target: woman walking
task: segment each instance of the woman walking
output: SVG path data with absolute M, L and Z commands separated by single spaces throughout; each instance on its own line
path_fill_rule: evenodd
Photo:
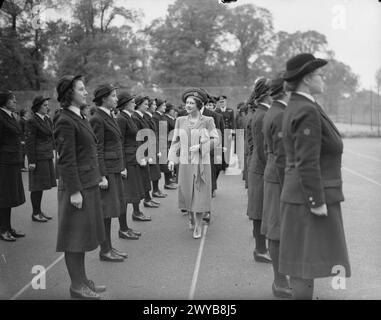
M 116 120 L 119 126 L 122 136 L 122 143 L 124 156 L 125 166 L 127 170 L 127 178 L 123 180 L 124 184 L 125 200 L 125 206 L 124 211 L 121 212 L 119 219 L 119 238 L 130 240 L 138 240 L 142 233 L 129 228 L 127 221 L 127 207 L 129 203 L 133 205 L 133 215 L 140 217 L 144 216 L 139 207 L 141 201 L 144 197 L 145 192 L 141 175 L 140 167 L 136 158 L 137 150 L 139 145 L 136 139 L 138 129 L 132 117 L 135 107 L 135 97 L 127 92 L 120 92 L 118 96 L 118 103 L 116 108 L 120 111 Z
M 29 166 L 28 165 L 29 177 L 29 185 L 30 197 L 33 209 L 32 220 L 36 222 L 46 222 L 52 218 L 41 211 L 41 203 L 44 189 L 45 191 L 57 186 L 56 181 L 56 176 L 53 161 L 54 143 L 53 132 L 53 128 L 47 116 L 49 106 L 48 102 L 50 98 L 39 96 L 34 99 L 31 109 L 32 113 L 31 117 L 26 123 L 26 148 Z
M 178 192 L 179 210 L 188 210 L 193 230 L 193 237 L 197 239 L 202 237 L 202 217 L 204 213 L 211 212 L 211 202 L 212 198 L 211 179 L 210 152 L 218 142 L 219 136 L 215 126 L 213 118 L 201 115 L 201 110 L 207 102 L 207 93 L 203 90 L 199 88 L 192 88 L 187 90 L 183 94 L 182 99 L 186 106 L 187 116 L 183 116 L 176 119 L 175 130 L 168 157 L 168 166 L 170 170 L 174 170 L 174 165 L 179 162 L 179 179 Z M 179 150 L 180 156 L 177 155 Z
M 97 138 L 97 151 L 99 167 L 102 180 L 99 184 L 101 196 L 103 218 L 105 227 L 106 237 L 105 241 L 101 244 L 99 256 L 101 261 L 116 262 L 122 262 L 127 258 L 127 254 L 116 249 L 112 246 L 111 237 L 111 226 L 112 218 L 118 218 L 121 213 L 125 211 L 124 189 L 122 180 L 127 178 L 127 173 L 124 162 L 123 157 L 122 135 L 118 125 L 111 112 L 112 109 L 116 107 L 118 100 L 115 87 L 110 84 L 105 84 L 97 87 L 94 93 L 94 97 L 93 101 L 97 107 L 95 114 L 91 117 L 89 121 Z
M 18 238 L 25 237 L 25 234 L 14 230 L 11 225 L 11 211 L 13 207 L 18 207 L 25 202 L 25 197 L 22 179 L 21 169 L 24 165 L 23 160 L 23 152 L 22 143 L 23 132 L 13 113 L 16 109 L 16 97 L 13 92 L 8 90 L 0 91 L 0 181 L 2 181 L 0 188 L 0 239 L 5 241 L 12 242 Z
M 263 212 L 261 228 L 261 232 L 268 240 L 269 253 L 272 261 L 274 276 L 274 280 L 272 286 L 272 290 L 275 297 L 286 298 L 291 298 L 291 292 L 287 277 L 279 273 L 279 261 L 280 217 L 280 196 L 284 178 L 285 157 L 282 139 L 282 126 L 283 112 L 287 105 L 288 99 L 288 95 L 284 88 L 284 82 L 281 75 L 271 82 L 270 93 L 273 100 L 272 106 L 263 118 L 263 126 L 264 144 L 266 157 L 266 164 L 264 172 L 264 189 Z
M 341 160 L 343 149 L 343 144 L 339 131 L 312 95 L 323 93 L 323 74 L 321 68 L 327 64 L 327 60 L 315 58 L 312 54 L 304 53 L 296 56 L 287 61 L 287 70 L 284 77 L 292 93 L 288 105 L 283 114 L 283 139 L 286 157 L 286 165 L 283 189 L 281 195 L 281 216 L 279 270 L 282 274 L 289 275 L 293 298 L 298 299 L 313 299 L 314 278 L 328 277 L 333 275 L 337 266 L 342 270 L 340 276 L 350 277 L 351 272 L 344 232 L 341 208 L 341 203 L 344 199 L 342 191 Z
M 54 135 L 57 146 L 59 179 L 58 188 L 58 223 L 57 252 L 64 252 L 66 265 L 71 279 L 70 293 L 72 298 L 91 299 L 100 299 L 99 293 L 107 289 L 103 286 L 95 286 L 94 282 L 87 278 L 85 268 L 85 252 L 94 250 L 105 241 L 105 229 L 103 219 L 101 198 L 99 186 L 101 179 L 97 155 L 97 139 L 88 121 L 81 116 L 80 106 L 86 102 L 87 93 L 81 76 L 63 76 L 57 84 L 57 99 L 60 103 L 62 110 L 56 121 Z
M 263 208 L 263 177 L 266 161 L 264 150 L 264 139 L 262 129 L 264 116 L 269 109 L 271 104 L 270 89 L 270 80 L 265 78 L 258 78 L 255 83 L 254 89 L 249 99 L 248 104 L 256 109 L 252 117 L 250 124 L 250 132 L 251 146 L 250 161 L 248 171 L 248 209 L 247 213 L 249 217 L 253 222 L 253 234 L 255 241 L 255 249 L 253 253 L 255 261 L 259 262 L 272 263 L 266 245 L 266 240 L 265 236 L 261 234 L 261 228 Z

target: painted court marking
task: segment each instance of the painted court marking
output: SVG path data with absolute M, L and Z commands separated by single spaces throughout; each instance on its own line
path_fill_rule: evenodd
M 358 172 L 345 167 L 343 167 L 343 169 L 359 177 L 380 187 L 381 187 L 381 183 L 378 182 L 359 173 Z
M 200 244 L 196 261 L 193 275 L 189 294 L 188 299 L 189 300 L 193 300 L 194 298 L 197 283 L 199 272 L 202 256 L 203 251 L 205 242 L 208 226 L 206 223 L 203 227 L 203 232 Z
M 369 159 L 377 162 L 381 162 L 381 159 L 376 158 L 372 156 L 365 155 L 355 152 L 351 150 L 345 150 L 345 152 L 348 152 L 357 156 L 360 157 L 367 159 Z

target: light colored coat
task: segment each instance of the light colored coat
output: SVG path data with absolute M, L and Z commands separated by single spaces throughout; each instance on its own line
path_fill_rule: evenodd
M 194 212 L 207 212 L 211 211 L 211 178 L 210 149 L 218 145 L 219 141 L 219 136 L 215 126 L 213 118 L 201 115 L 200 119 L 193 125 L 189 121 L 189 116 L 185 116 L 177 118 L 172 142 L 168 156 L 168 160 L 172 161 L 176 164 L 179 163 L 178 192 L 179 208 Z M 189 147 L 201 143 L 201 147 L 199 151 L 195 152 L 189 152 Z

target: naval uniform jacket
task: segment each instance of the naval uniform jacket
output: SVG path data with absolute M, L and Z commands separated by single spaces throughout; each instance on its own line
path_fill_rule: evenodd
M 250 146 L 251 148 L 251 164 L 250 171 L 256 174 L 263 175 L 266 164 L 266 159 L 264 149 L 264 136 L 262 131 L 263 123 L 263 119 L 268 109 L 265 105 L 259 103 L 253 115 L 252 119 L 250 123 L 251 136 L 252 142 Z
M 235 130 L 236 128 L 235 118 L 234 114 L 234 110 L 230 108 L 226 107 L 225 111 L 222 111 L 222 109 L 218 108 L 214 111 L 222 115 L 223 117 L 225 129 L 230 129 Z
M 123 151 L 122 140 L 122 135 L 118 125 L 115 119 L 102 110 L 98 108 L 95 113 L 90 119 L 89 121 L 98 140 L 97 146 L 98 160 L 101 176 L 107 176 L 108 174 L 121 173 L 125 168 Z
M 22 130 L 19 124 L 16 119 L 11 117 L 7 113 L 0 109 L 0 165 L 22 165 L 24 161 L 23 162 L 22 146 L 21 141 L 22 143 L 23 134 Z
M 286 164 L 284 184 L 281 196 L 281 200 L 287 203 L 303 204 L 307 205 L 311 208 L 315 208 L 325 204 L 331 204 L 338 203 L 344 200 L 342 189 L 341 164 L 343 145 L 339 131 L 323 110 L 321 106 L 302 95 L 296 93 L 292 93 L 288 106 L 284 112 L 283 123 L 283 138 L 286 157 Z
M 116 119 L 120 129 L 122 136 L 122 142 L 123 146 L 125 163 L 126 167 L 130 165 L 137 165 L 139 164 L 136 159 L 136 154 L 139 144 L 136 140 L 136 136 L 139 130 L 135 122 L 132 118 L 132 115 L 130 116 L 123 111 L 118 114 L 117 119 Z
M 265 153 L 267 157 L 265 170 L 264 173 L 264 181 L 282 184 L 283 186 L 285 162 L 285 156 L 282 138 L 282 126 L 283 112 L 287 106 L 277 100 L 273 102 L 271 108 L 266 113 L 263 119 L 263 131 L 265 147 Z
M 99 169 L 97 153 L 97 139 L 88 121 L 69 110 L 63 109 L 60 114 L 55 125 L 54 135 L 57 147 L 58 159 L 58 170 L 60 178 L 59 190 L 66 190 L 70 195 L 98 185 L 101 180 Z
M 44 121 L 41 117 L 34 113 L 31 118 L 27 121 L 26 126 L 26 149 L 28 158 L 28 162 L 34 164 L 40 160 L 49 160 L 53 159 L 54 141 L 53 133 L 53 129 L 49 121 L 45 115 Z

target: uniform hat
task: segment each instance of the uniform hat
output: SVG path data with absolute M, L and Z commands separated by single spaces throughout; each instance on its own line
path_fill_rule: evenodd
M 187 98 L 190 97 L 192 97 L 200 101 L 204 104 L 207 103 L 208 99 L 208 95 L 205 90 L 204 90 L 200 88 L 190 88 L 186 90 L 185 91 L 182 96 L 182 100 L 185 104 Z
M 284 86 L 285 80 L 284 82 L 283 75 L 285 73 L 279 73 L 275 79 L 271 80 L 270 89 L 270 95 L 273 96 L 277 95 L 278 94 L 283 91 L 284 91 Z
M 118 102 L 116 108 L 121 108 L 125 106 L 125 104 L 126 104 L 135 98 L 135 95 L 131 95 L 131 94 L 125 91 L 118 93 Z
M 101 98 L 106 96 L 112 92 L 114 90 L 119 89 L 111 84 L 104 84 L 97 87 L 94 92 L 94 97 L 93 102 L 100 101 Z
M 253 91 L 250 96 L 248 100 L 247 104 L 254 107 L 265 98 L 265 97 L 270 95 L 270 89 L 271 81 L 267 78 L 263 77 L 259 77 L 255 82 Z
M 172 104 L 168 102 L 167 104 L 166 102 L 166 111 L 165 112 L 167 113 L 173 109 L 175 109 L 175 106 Z
M 219 100 L 220 102 L 221 98 L 226 100 L 227 98 L 228 97 L 224 95 L 220 95 L 218 98 L 218 102 Z
M 312 54 L 308 53 L 301 53 L 288 60 L 286 64 L 286 71 L 283 76 L 283 80 L 290 82 L 295 80 L 300 79 L 305 75 L 312 72 L 317 69 L 322 67 L 328 63 L 328 61 L 323 59 L 315 58 Z
M 148 100 L 148 101 L 150 100 L 149 96 L 142 96 L 140 95 L 135 97 L 135 101 L 136 105 L 135 108 L 144 102 L 144 100 Z
M 35 113 L 37 112 L 45 101 L 50 100 L 51 99 L 47 97 L 45 98 L 41 95 L 39 96 L 37 96 L 33 101 L 31 108 L 31 110 Z
M 165 101 L 167 100 L 163 100 L 159 98 L 156 98 L 156 100 L 155 98 L 156 104 L 158 107 L 167 102 Z
M 80 75 L 73 76 L 69 75 L 65 75 L 67 76 L 64 76 L 59 80 L 56 88 L 57 94 L 57 99 L 60 103 L 65 94 L 69 89 L 73 87 L 73 83 L 77 80 L 82 78 L 82 76 Z
M 8 90 L 3 90 L 1 91 L 0 92 L 0 107 L 4 106 L 11 97 L 15 95 L 14 94 L 12 91 Z

